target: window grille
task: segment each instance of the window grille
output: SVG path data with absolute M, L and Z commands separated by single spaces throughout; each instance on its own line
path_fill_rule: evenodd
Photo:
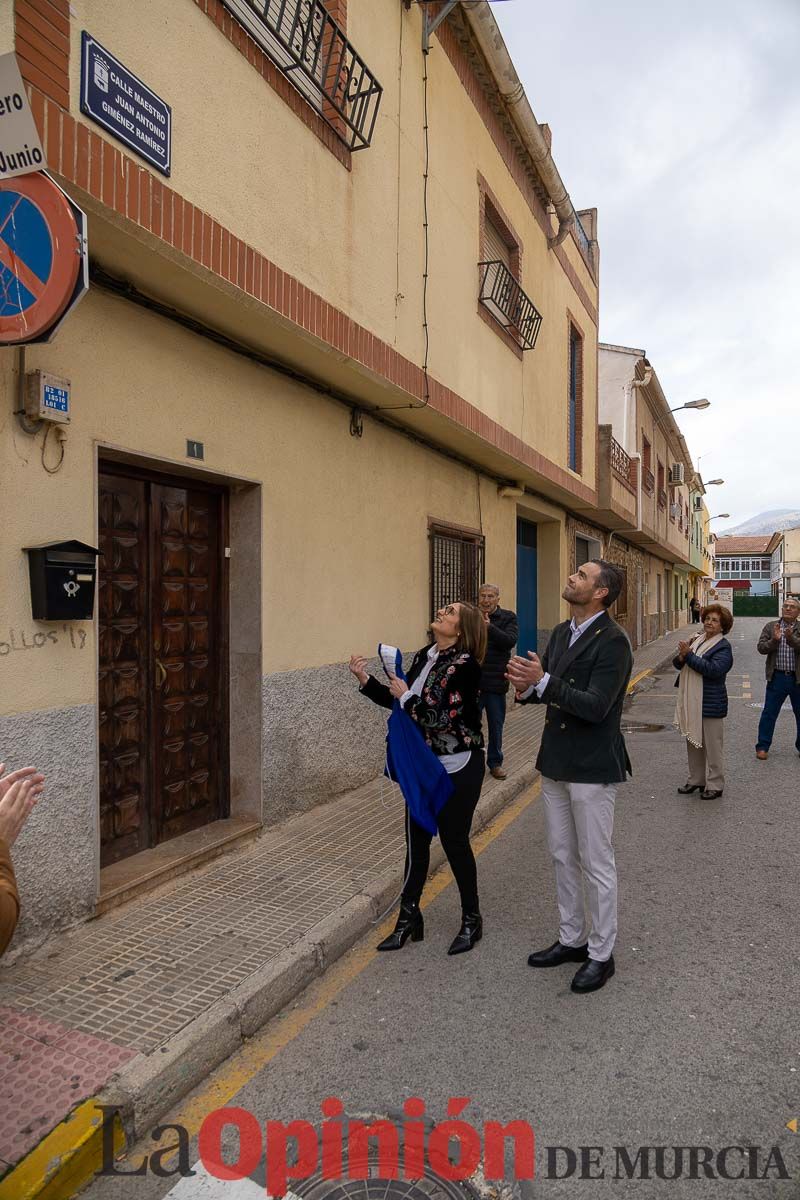
M 483 580 L 485 540 L 482 534 L 458 530 L 448 526 L 432 525 L 429 530 L 430 552 L 430 614 L 433 618 L 440 607 L 459 601 L 466 601 L 476 605 L 480 586 Z
M 382 87 L 320 0 L 223 0 L 224 5 L 239 21 L 258 44 L 352 151 L 370 146 L 382 94 Z
M 522 351 L 534 349 L 542 321 L 541 315 L 507 266 L 500 260 L 479 263 L 481 274 L 479 300 L 501 326 L 516 339 Z

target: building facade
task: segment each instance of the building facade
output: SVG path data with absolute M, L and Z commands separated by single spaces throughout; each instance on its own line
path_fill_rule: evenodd
M 767 547 L 770 563 L 770 576 L 771 594 L 777 597 L 781 605 L 789 597 L 800 598 L 800 526 L 789 529 L 777 531 L 772 535 Z
M 643 350 L 601 343 L 599 349 L 598 506 L 604 523 L 615 531 L 611 544 L 634 584 L 630 591 L 625 622 L 635 646 L 651 640 L 686 622 L 689 600 L 696 584 L 692 583 L 690 486 L 695 474 L 688 448 L 675 422 L 657 376 Z
M 772 555 L 770 550 L 771 536 L 757 536 L 731 537 L 719 536 L 716 541 L 716 561 L 715 565 L 716 579 L 719 586 L 740 592 L 744 595 L 761 596 L 772 594 Z
M 174 872 L 257 834 L 260 828 L 374 778 L 383 759 L 383 726 L 357 693 L 345 665 L 352 652 L 374 654 L 379 639 L 416 649 L 437 604 L 475 596 L 481 580 L 491 579 L 520 614 L 520 650 L 534 649 L 566 611 L 560 592 L 577 552 L 604 542 L 574 525 L 597 511 L 597 230 L 594 210 L 576 213 L 550 152 L 550 131 L 534 119 L 488 5 L 457 6 L 423 48 L 423 7 L 398 0 L 332 0 L 286 26 L 276 7 L 243 0 L 49 0 L 46 15 L 17 0 L 0 14 L 2 50 L 16 50 L 53 176 L 88 214 L 92 288 L 51 343 L 1 351 L 0 386 L 8 416 L 0 438 L 3 486 L 12 501 L 0 538 L 7 588 L 0 644 L 0 743 L 10 768 L 32 760 L 48 775 L 47 799 L 34 813 L 14 859 L 25 906 L 17 947 L 107 908 Z M 80 622 L 33 621 L 25 547 L 74 538 L 99 550 L 96 616 Z M 20 389 L 35 370 L 70 380 L 72 415 L 61 445 L 13 420 Z M 88 110 L 90 89 L 133 76 L 130 97 L 107 95 L 119 128 L 102 126 Z M 667 568 L 660 603 L 664 629 L 687 599 L 675 566 Z M 128 122 L 170 152 L 169 176 L 132 145 Z M 659 503 L 640 531 L 659 529 L 682 548 L 676 521 Z M 145 91 L 169 106 L 169 132 L 160 124 Z
M 705 500 L 705 486 L 699 474 L 695 472 L 690 489 L 690 560 L 692 568 L 690 575 L 690 599 L 692 595 L 703 605 L 707 603 L 709 590 L 715 579 L 714 543 L 709 531 L 710 516 Z

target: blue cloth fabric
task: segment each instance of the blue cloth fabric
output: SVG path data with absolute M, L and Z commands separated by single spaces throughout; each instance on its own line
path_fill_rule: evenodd
M 701 656 L 691 653 L 687 655 L 685 662 L 686 669 L 694 669 L 703 676 L 703 699 L 702 718 L 717 719 L 726 717 L 728 713 L 728 697 L 726 685 L 726 677 L 733 665 L 733 652 L 729 641 L 724 637 L 707 653 Z M 678 670 L 682 669 L 680 661 L 677 657 L 673 662 Z M 676 687 L 680 680 L 676 679 Z
M 759 723 L 756 747 L 758 749 L 769 750 L 773 737 L 775 725 L 779 714 L 787 698 L 790 700 L 796 721 L 796 747 L 800 752 L 800 684 L 797 683 L 793 674 L 780 672 L 776 670 L 767 684 L 764 706 Z
M 433 837 L 438 831 L 437 817 L 453 792 L 453 783 L 436 755 L 428 745 L 418 727 L 395 699 L 387 725 L 386 765 L 385 772 L 387 777 L 398 784 L 414 821 Z M 406 679 L 402 667 L 402 655 L 398 649 L 396 657 L 395 674 L 401 679 Z M 378 654 L 386 667 L 381 645 Z
M 487 764 L 490 769 L 501 766 L 504 758 L 502 748 L 503 727 L 506 714 L 506 695 L 497 693 L 480 691 L 479 704 L 482 711 L 486 710 L 488 727 L 488 743 Z

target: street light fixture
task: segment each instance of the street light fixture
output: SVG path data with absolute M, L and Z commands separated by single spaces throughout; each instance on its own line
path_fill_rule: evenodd
M 719 519 L 726 519 L 730 518 L 730 513 L 721 513 L 713 516 L 709 516 L 708 520 Z
M 704 487 L 718 485 L 722 485 L 726 482 L 722 479 L 716 479 L 714 480 L 704 481 Z
M 672 413 L 685 409 L 702 410 L 707 409 L 711 403 L 707 398 L 702 398 L 697 400 L 691 401 L 675 408 L 668 410 Z

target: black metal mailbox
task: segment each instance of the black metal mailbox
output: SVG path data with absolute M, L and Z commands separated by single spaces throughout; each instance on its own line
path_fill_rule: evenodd
M 100 550 L 76 540 L 68 540 L 25 549 L 29 557 L 32 615 L 34 620 L 52 621 L 75 620 L 91 620 L 93 615 L 97 567 L 96 560 Z

